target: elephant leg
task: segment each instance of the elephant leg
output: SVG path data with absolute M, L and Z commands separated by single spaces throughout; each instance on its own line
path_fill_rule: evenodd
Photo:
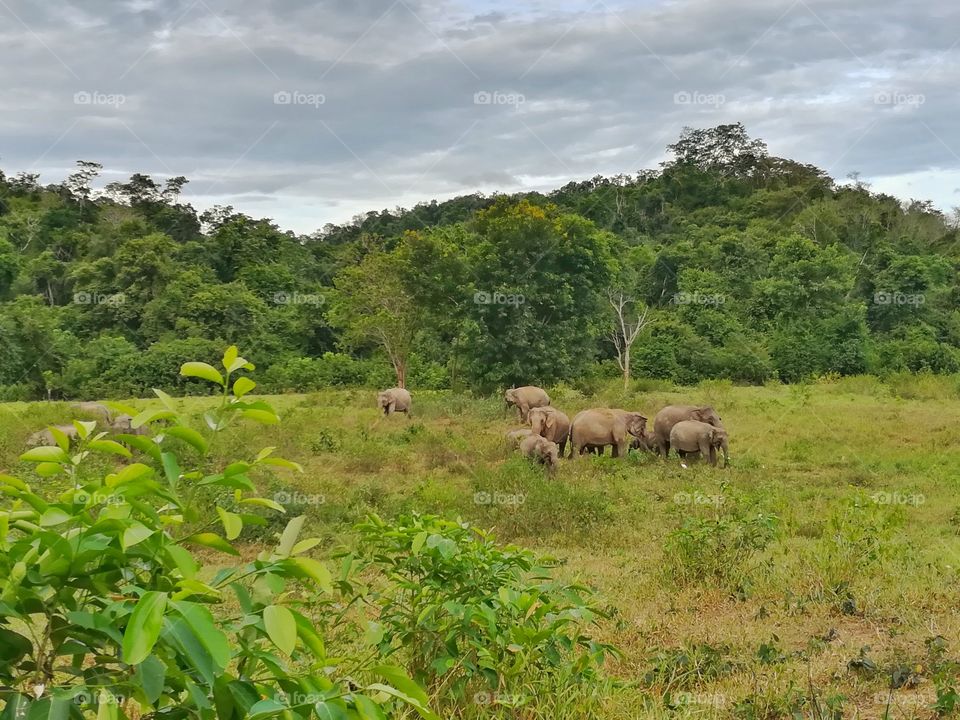
M 707 439 L 699 439 L 699 450 L 701 458 L 709 461 L 711 465 L 715 465 L 716 461 L 715 451 Z
M 621 449 L 619 444 L 615 443 L 611 443 L 612 458 L 619 458 Z
M 669 453 L 670 446 L 668 441 L 657 439 L 657 445 L 658 453 L 662 459 L 666 459 Z
M 564 456 L 565 449 L 567 442 L 566 436 L 558 444 L 559 448 L 559 452 L 560 458 Z
M 629 454 L 629 442 L 625 440 L 620 443 L 613 446 L 616 453 L 614 457 L 620 457 L 627 458 Z

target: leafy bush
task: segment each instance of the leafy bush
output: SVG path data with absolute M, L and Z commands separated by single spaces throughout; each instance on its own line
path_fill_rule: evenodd
M 488 696 L 518 699 L 548 698 L 553 692 L 597 679 L 602 659 L 614 649 L 585 635 L 584 627 L 604 615 L 588 588 L 551 578 L 553 563 L 513 547 L 497 547 L 490 535 L 466 524 L 416 514 L 389 524 L 374 515 L 357 527 L 360 537 L 357 555 L 345 553 L 346 558 L 356 559 L 364 570 L 375 573 L 372 586 L 362 594 L 380 610 L 377 622 L 371 624 L 368 637 L 381 657 L 400 661 L 417 681 L 452 705 L 472 698 Z
M 682 585 L 701 582 L 706 578 L 732 592 L 743 593 L 749 591 L 751 574 L 757 569 L 753 564 L 758 554 L 776 539 L 779 520 L 777 516 L 762 512 L 749 512 L 733 509 L 708 518 L 688 517 L 681 526 L 668 534 L 664 548 L 667 560 L 666 573 L 675 582 Z
M 207 438 L 184 422 L 165 393 L 156 391 L 164 407 L 135 414 L 133 428 L 164 420 L 167 426 L 151 437 L 123 435 L 112 441 L 91 422 L 76 421 L 77 447 L 62 431 L 50 428 L 57 445 L 32 449 L 22 456 L 43 480 L 41 495 L 16 476 L 0 475 L 0 699 L 5 705 L 3 717 L 100 718 L 180 718 L 227 719 L 284 717 L 357 718 L 385 717 L 379 706 L 401 702 L 430 719 L 426 695 L 397 668 L 349 658 L 337 660 L 327 654 L 319 629 L 338 621 L 330 573 L 322 563 L 305 555 L 319 540 L 297 540 L 304 518 L 291 519 L 273 550 L 264 550 L 252 561 L 213 572 L 190 549 L 199 546 L 235 557 L 241 553 L 231 544 L 248 524 L 264 521 L 246 510 L 265 507 L 283 513 L 275 502 L 258 496 L 248 475 L 258 467 L 300 468 L 265 448 L 249 460 L 234 461 L 218 472 L 180 468 L 182 443 L 205 455 Z M 204 415 L 210 430 L 221 431 L 239 417 L 272 425 L 280 420 L 267 403 L 243 399 L 256 384 L 238 371 L 254 369 L 232 346 L 223 357 L 224 374 L 205 362 L 185 362 L 180 375 L 214 382 L 222 392 L 220 405 Z M 201 517 L 192 499 L 203 487 L 233 490 L 233 510 L 218 505 L 214 518 Z M 115 472 L 92 478 L 80 470 L 92 454 L 117 455 L 130 461 Z M 346 671 L 354 678 L 378 676 L 388 682 L 369 684 L 365 692 L 338 679 Z M 130 447 L 144 457 L 135 462 Z

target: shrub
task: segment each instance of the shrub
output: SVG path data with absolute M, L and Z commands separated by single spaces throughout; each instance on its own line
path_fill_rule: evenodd
M 134 428 L 165 420 L 162 433 L 149 437 L 122 434 L 112 441 L 91 422 L 75 422 L 80 445 L 72 450 L 67 435 L 51 427 L 57 445 L 32 449 L 21 456 L 43 479 L 41 495 L 19 478 L 0 475 L 0 699 L 5 705 L 2 717 L 194 718 L 198 719 L 384 717 L 377 704 L 400 701 L 432 720 L 425 694 L 397 668 L 354 659 L 329 657 L 318 629 L 337 622 L 330 573 L 322 563 L 305 555 L 319 540 L 297 540 L 304 517 L 288 522 L 274 550 L 265 550 L 250 562 L 212 572 L 190 549 L 199 546 L 232 556 L 240 555 L 231 543 L 248 524 L 264 521 L 247 510 L 260 507 L 284 512 L 276 502 L 257 496 L 248 473 L 261 466 L 300 468 L 264 449 L 250 459 L 234 461 L 217 473 L 180 469 L 182 443 L 205 455 L 207 439 L 184 422 L 165 393 L 156 391 L 165 408 L 134 413 Z M 254 368 L 231 347 L 222 358 L 225 375 L 207 363 L 185 362 L 180 375 L 214 382 L 221 390 L 221 404 L 204 417 L 212 430 L 223 430 L 239 417 L 270 424 L 280 421 L 268 404 L 242 398 L 256 383 L 236 372 Z M 90 455 L 117 455 L 132 461 L 131 447 L 144 457 L 104 476 L 92 476 L 80 470 Z M 214 518 L 202 516 L 193 500 L 198 489 L 232 490 L 233 506 L 217 506 Z M 390 684 L 373 683 L 367 693 L 338 679 L 346 671 L 354 677 L 378 676 Z M 229 602 L 231 611 L 210 612 Z
M 517 700 L 548 697 L 558 689 L 597 679 L 602 658 L 614 649 L 591 639 L 583 628 L 604 614 L 587 588 L 552 578 L 550 571 L 554 563 L 513 547 L 497 547 L 490 535 L 463 523 L 444 520 L 434 516 L 414 516 L 387 523 L 374 515 L 356 528 L 360 534 L 358 558 L 362 567 L 378 574 L 371 591 L 362 593 L 379 607 L 379 621 L 371 625 L 369 636 L 381 657 L 400 660 L 416 680 L 453 704 L 486 693 Z

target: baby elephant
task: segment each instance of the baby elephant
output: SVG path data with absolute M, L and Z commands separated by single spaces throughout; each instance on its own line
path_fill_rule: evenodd
M 559 462 L 559 449 L 557 444 L 540 436 L 531 434 L 522 440 L 519 447 L 521 453 L 526 457 L 535 459 L 540 463 L 545 465 L 548 471 L 555 471 Z
M 401 412 L 406 414 L 408 418 L 412 405 L 412 399 L 410 393 L 405 389 L 396 387 L 380 392 L 377 399 L 378 407 L 383 410 L 384 415 L 389 415 L 395 412 Z
M 725 430 L 704 422 L 692 420 L 685 420 L 675 424 L 671 430 L 669 438 L 670 446 L 683 458 L 688 454 L 698 453 L 702 458 L 708 458 L 712 466 L 717 466 L 717 450 L 722 449 L 724 457 L 724 466 L 728 465 L 729 461 L 728 452 L 728 435 Z
M 147 427 L 142 425 L 137 428 L 132 428 L 132 416 L 125 414 L 117 416 L 111 425 L 111 429 L 116 432 L 143 436 L 148 435 L 148 431 Z
M 532 430 L 527 428 L 522 428 L 508 431 L 504 436 L 509 446 L 516 449 L 521 441 L 532 434 Z

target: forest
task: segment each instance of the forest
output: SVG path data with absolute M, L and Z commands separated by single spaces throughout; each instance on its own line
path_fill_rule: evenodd
M 262 392 L 301 392 L 339 386 L 390 386 L 488 392 L 517 384 L 566 384 L 589 392 L 592 383 L 617 378 L 660 378 L 687 385 L 712 377 L 749 385 L 775 380 L 796 384 L 820 376 L 960 371 L 960 314 L 957 309 L 958 222 L 929 203 L 876 194 L 856 176 L 839 182 L 817 167 L 770 155 L 765 144 L 735 124 L 684 130 L 659 168 L 571 183 L 548 193 L 470 195 L 393 210 L 373 211 L 305 236 L 281 229 L 271 219 L 251 217 L 227 205 L 200 212 L 180 199 L 188 178 L 155 179 L 143 173 L 100 187 L 101 165 L 85 160 L 60 184 L 42 185 L 37 174 L 0 175 L 0 401 L 144 396 L 154 387 L 184 395 L 201 391 L 202 385 L 175 372 L 187 360 L 215 361 L 228 343 L 249 347 Z

